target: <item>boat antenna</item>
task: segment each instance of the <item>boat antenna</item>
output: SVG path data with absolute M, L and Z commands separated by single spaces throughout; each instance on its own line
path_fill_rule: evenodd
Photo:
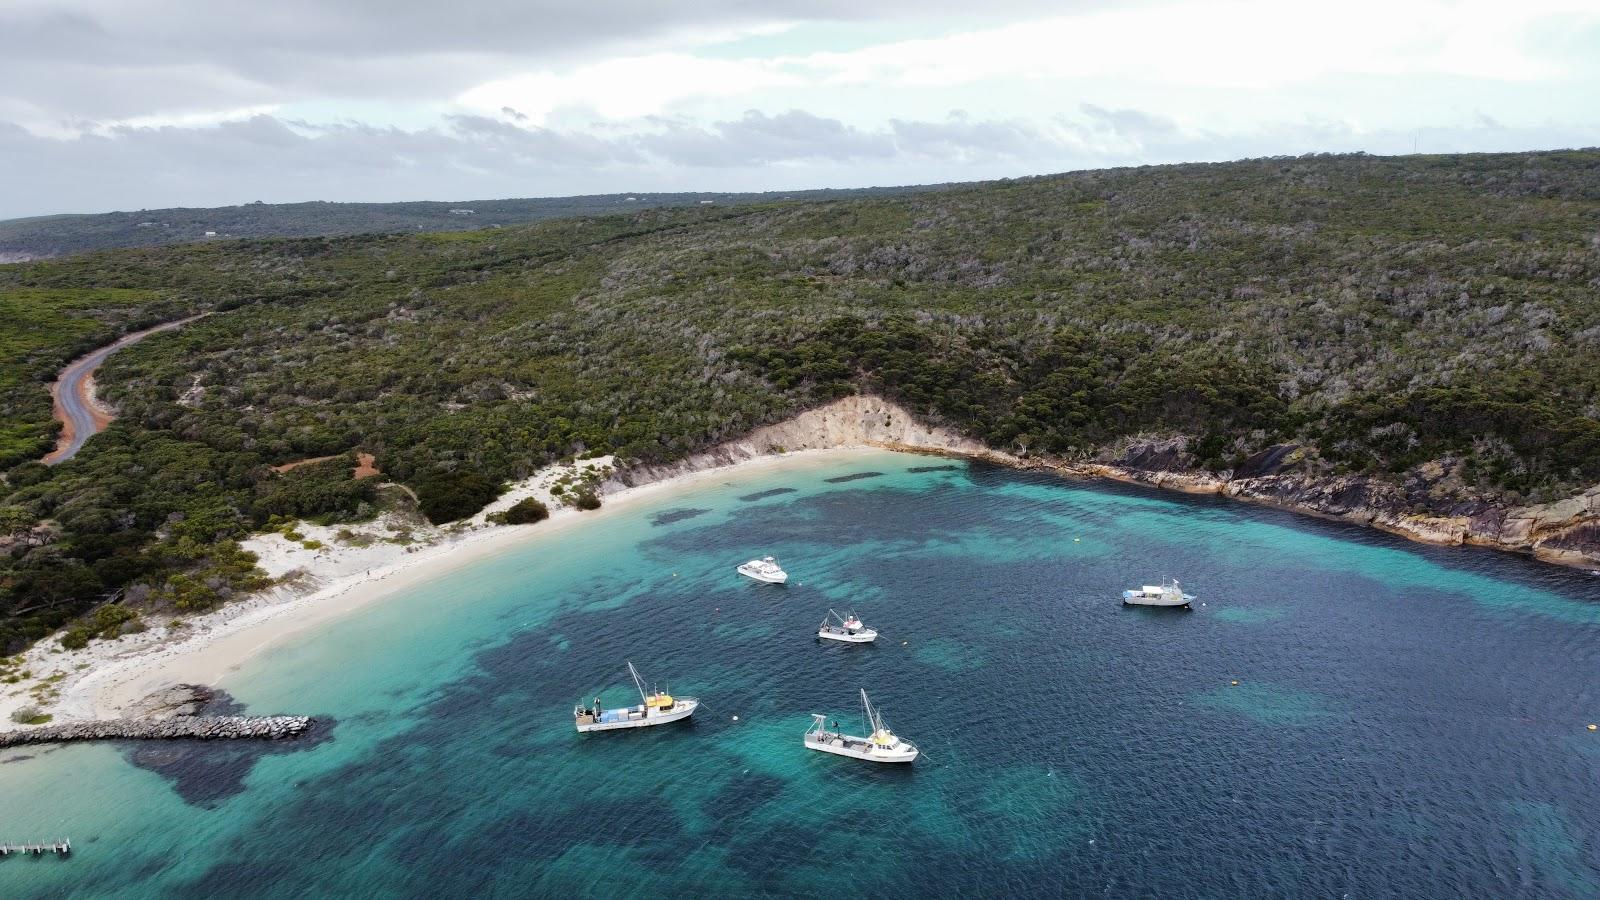
M 634 665 L 629 661 L 627 665 L 630 673 L 641 695 L 641 701 L 648 703 L 648 698 L 641 677 Z

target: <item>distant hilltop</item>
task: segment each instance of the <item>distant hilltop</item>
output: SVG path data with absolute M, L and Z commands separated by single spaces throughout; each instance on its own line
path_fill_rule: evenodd
M 455 231 L 528 223 L 547 219 L 626 213 L 645 208 L 733 205 L 788 201 L 810 201 L 882 196 L 944 189 L 950 185 L 734 193 L 703 192 L 611 194 L 562 197 L 464 201 L 369 203 L 312 202 L 277 204 L 258 202 L 226 207 L 153 209 L 97 214 L 72 214 L 0 220 L 0 264 L 71 255 L 88 251 L 152 246 L 234 238 L 307 237 L 375 233 Z

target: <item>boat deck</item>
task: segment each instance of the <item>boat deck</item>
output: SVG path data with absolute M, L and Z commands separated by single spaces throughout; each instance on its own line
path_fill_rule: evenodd
M 821 733 L 811 733 L 808 737 L 808 742 L 825 746 L 862 751 L 870 751 L 873 746 L 869 740 L 840 733 L 825 732 Z

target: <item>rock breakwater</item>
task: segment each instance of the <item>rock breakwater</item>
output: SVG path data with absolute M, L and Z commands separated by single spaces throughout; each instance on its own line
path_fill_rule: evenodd
M 0 733 L 0 749 L 35 744 L 80 741 L 194 739 L 202 740 L 253 739 L 277 740 L 299 736 L 311 726 L 311 718 L 304 716 L 192 716 L 157 721 L 124 719 L 77 722 Z
M 201 711 L 216 698 L 213 692 L 199 685 L 179 685 L 155 692 L 137 704 L 122 718 L 64 723 L 0 732 L 0 748 L 49 743 L 110 740 L 276 740 L 298 737 L 312 726 L 311 717 L 298 715 L 252 716 L 236 715 L 200 715 Z

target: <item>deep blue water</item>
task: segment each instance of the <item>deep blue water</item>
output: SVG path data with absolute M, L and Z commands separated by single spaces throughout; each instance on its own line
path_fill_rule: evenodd
M 597 517 L 390 601 L 251 663 L 224 685 L 252 710 L 310 712 L 332 720 L 319 742 L 289 749 L 175 748 L 136 760 L 129 748 L 72 746 L 0 766 L 6 834 L 74 837 L 75 859 L 0 861 L 0 896 L 259 897 L 354 896 L 625 896 L 1600 897 L 1600 737 L 1583 726 L 1600 719 L 1600 579 L 1499 554 L 1421 547 L 1372 532 L 1247 506 L 890 454 L 861 455 L 729 478 Z M 896 730 L 926 751 L 914 767 L 880 767 L 804 751 L 799 740 L 813 711 L 855 720 L 857 687 L 866 687 Z M 706 705 L 688 725 L 577 736 L 569 709 L 602 689 L 610 704 L 628 700 L 626 660 Z M 1176 574 L 1203 603 L 1190 612 L 1123 608 L 1119 590 Z M 874 646 L 819 645 L 813 633 L 828 607 L 853 608 L 884 634 Z M 735 563 L 773 552 L 792 574 L 789 586 L 758 585 L 733 574 Z

